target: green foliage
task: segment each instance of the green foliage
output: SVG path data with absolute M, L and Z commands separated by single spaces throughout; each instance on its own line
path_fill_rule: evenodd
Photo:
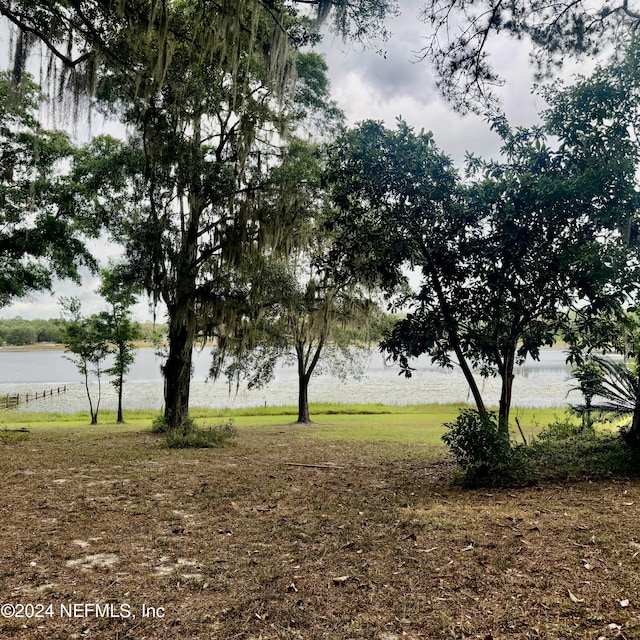
M 552 441 L 556 442 L 580 437 L 587 438 L 591 438 L 596 434 L 592 424 L 579 423 L 569 419 L 558 420 L 546 426 L 538 435 L 538 439 L 544 442 Z
M 154 433 L 165 433 L 167 430 L 167 426 L 164 415 L 160 414 L 155 417 L 152 421 L 151 426 L 151 431 Z
M 318 41 L 320 24 L 332 14 L 335 31 L 360 41 L 385 35 L 384 17 L 395 10 L 392 0 L 371 0 L 355 3 L 333 0 L 318 2 L 315 20 L 307 2 L 265 2 L 261 0 L 170 2 L 151 0 L 118 3 L 88 2 L 81 7 L 55 2 L 36 8 L 30 0 L 19 0 L 1 11 L 21 31 L 16 43 L 14 78 L 22 80 L 29 47 L 39 40 L 62 65 L 62 78 L 72 75 L 77 93 L 89 94 L 110 118 L 115 114 L 132 134 L 127 145 L 102 137 L 89 144 L 78 157 L 73 178 L 83 198 L 83 216 L 88 220 L 110 221 L 110 229 L 125 246 L 127 259 L 139 285 L 167 307 L 169 352 L 164 366 L 166 415 L 176 427 L 188 412 L 192 346 L 198 336 L 209 337 L 222 325 L 231 326 L 245 316 L 247 304 L 238 285 L 245 259 L 262 251 L 281 252 L 290 247 L 288 233 L 299 211 L 291 212 L 297 189 L 283 189 L 283 181 L 273 169 L 283 161 L 292 132 L 312 119 L 335 125 L 341 115 L 329 95 L 324 61 L 316 53 L 298 53 L 295 49 Z M 56 81 L 55 91 L 69 83 Z
M 91 424 L 97 424 L 99 410 L 102 394 L 101 384 L 105 361 L 112 350 L 109 342 L 110 336 L 110 329 L 104 318 L 99 313 L 91 316 L 82 316 L 79 298 L 61 298 L 62 312 L 69 318 L 64 327 L 63 337 L 66 356 L 77 368 L 83 378 L 91 416 Z M 93 378 L 97 384 L 97 392 L 92 394 L 91 382 Z
M 74 202 L 74 186 L 68 175 L 68 167 L 74 158 L 75 150 L 67 136 L 61 132 L 44 130 L 36 119 L 39 90 L 30 77 L 24 76 L 20 85 L 15 85 L 7 71 L 0 74 L 0 307 L 33 291 L 50 289 L 53 275 L 79 281 L 78 266 L 85 265 L 95 269 L 95 262 L 87 250 L 81 238 L 84 228 L 77 217 Z
M 626 443 L 620 436 L 607 434 L 602 435 L 592 432 L 563 437 L 561 432 L 545 439 L 537 439 L 526 446 L 519 446 L 515 448 L 509 475 L 511 484 L 532 484 L 543 482 L 566 480 L 595 479 L 615 477 L 635 477 L 640 475 L 640 457 Z
M 491 412 L 486 416 L 473 409 L 462 409 L 455 422 L 444 424 L 449 429 L 442 438 L 449 448 L 457 463 L 464 472 L 467 481 L 473 483 L 484 482 L 491 482 L 505 474 L 511 462 L 511 456 L 512 450 L 508 434 L 500 429 L 495 418 L 495 413 Z
M 341 263 L 329 259 L 332 235 L 322 223 L 325 194 L 321 179 L 323 154 L 321 145 L 296 140 L 289 148 L 282 164 L 274 169 L 271 176 L 278 188 L 277 206 L 287 205 L 291 218 L 291 228 L 287 234 L 289 246 L 283 251 L 265 258 L 255 257 L 246 276 L 248 310 L 241 318 L 241 322 L 222 324 L 211 369 L 212 376 L 225 375 L 229 383 L 246 380 L 249 388 L 259 388 L 273 378 L 276 361 L 283 359 L 296 365 L 298 373 L 298 422 L 309 422 L 308 388 L 312 375 L 328 370 L 342 379 L 359 375 L 368 356 L 371 339 L 369 319 L 378 321 L 378 332 L 382 328 L 381 311 L 370 298 L 370 292 L 358 282 L 351 271 L 343 269 Z
M 500 377 L 499 426 L 507 431 L 515 366 L 529 357 L 537 360 L 541 347 L 553 344 L 559 334 L 574 342 L 582 334 L 571 329 L 569 319 L 578 317 L 587 324 L 595 315 L 610 323 L 619 316 L 638 279 L 638 245 L 629 245 L 619 231 L 621 226 L 634 228 L 636 216 L 635 164 L 638 152 L 622 109 L 615 110 L 613 124 L 598 108 L 601 86 L 599 80 L 579 88 L 591 101 L 577 100 L 572 88 L 551 96 L 552 109 L 544 116 L 548 128 L 559 140 L 553 143 L 543 128 L 512 129 L 503 117 L 494 118 L 493 127 L 503 140 L 502 160 L 489 162 L 469 155 L 465 182 L 459 177 L 450 160 L 436 148 L 431 133 L 417 132 L 400 120 L 394 131 L 369 121 L 344 134 L 334 146 L 327 173 L 337 210 L 328 223 L 337 240 L 332 263 L 343 261 L 357 277 L 380 282 L 408 313 L 394 327 L 381 346 L 408 376 L 411 372 L 410 359 L 426 353 L 442 367 L 461 366 L 479 412 L 487 411 L 475 374 Z M 421 286 L 414 292 L 403 289 L 406 268 L 422 271 Z
M 599 370 L 590 386 L 590 390 L 596 399 L 588 403 L 588 408 L 591 413 L 595 413 L 616 418 L 624 417 L 629 419 L 628 424 L 623 425 L 621 433 L 630 447 L 640 449 L 640 371 L 635 361 L 631 366 L 623 360 L 615 360 L 609 357 L 591 356 L 590 362 Z M 578 412 L 585 412 L 587 408 L 587 403 L 582 407 L 577 407 Z
M 164 434 L 166 443 L 169 448 L 209 448 L 233 445 L 237 437 L 237 431 L 232 420 L 226 420 L 217 425 L 206 427 L 198 427 L 187 418 L 182 427 L 178 429 L 165 430 Z
M 0 335 L 6 344 L 20 346 L 32 344 L 37 341 L 38 335 L 33 323 L 26 321 L 19 320 L 16 322 L 9 323 L 4 321 L 0 330 Z

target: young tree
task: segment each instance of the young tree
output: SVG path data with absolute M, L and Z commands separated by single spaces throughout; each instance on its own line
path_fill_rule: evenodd
M 372 337 L 368 328 L 370 318 L 376 315 L 377 308 L 365 291 L 354 282 L 339 279 L 328 265 L 313 265 L 301 249 L 297 257 L 263 266 L 258 282 L 255 278 L 249 285 L 252 290 L 250 297 L 260 298 L 251 307 L 243 322 L 236 325 L 233 332 L 219 335 L 210 373 L 216 378 L 223 372 L 231 385 L 233 381 L 247 380 L 249 388 L 259 388 L 273 379 L 276 363 L 283 361 L 295 364 L 298 377 L 298 423 L 305 424 L 311 423 L 309 408 L 309 383 L 316 372 L 329 370 L 345 380 L 349 376 L 357 376 L 369 354 Z
M 73 159 L 75 150 L 67 136 L 61 132 L 42 129 L 36 118 L 39 95 L 39 87 L 26 75 L 19 85 L 12 84 L 9 74 L 3 71 L 0 75 L 0 307 L 34 291 L 50 289 L 53 275 L 79 281 L 78 269 L 82 264 L 94 268 L 95 263 L 82 241 L 82 226 L 72 207 L 73 186 L 66 173 L 66 168 Z
M 138 325 L 131 320 L 131 307 L 136 303 L 135 287 L 126 281 L 126 275 L 121 268 L 112 265 L 109 269 L 102 270 L 102 281 L 99 291 L 101 295 L 110 306 L 109 311 L 103 312 L 100 316 L 108 332 L 108 339 L 114 348 L 113 354 L 114 360 L 112 366 L 105 371 L 112 379 L 112 383 L 118 395 L 117 422 L 124 423 L 122 407 L 124 379 L 135 359 L 135 348 L 133 341 L 141 338 L 141 332 Z
M 569 127 L 552 129 L 561 136 L 559 148 L 548 147 L 543 130 L 511 130 L 502 118 L 493 124 L 504 140 L 504 161 L 490 163 L 469 157 L 470 181 L 461 183 L 449 160 L 435 148 L 430 134 L 417 134 L 401 121 L 396 131 L 388 131 L 378 123 L 367 122 L 355 131 L 348 132 L 336 148 L 329 178 L 335 185 L 334 195 L 341 212 L 333 223 L 341 233 L 340 255 L 358 269 L 382 279 L 391 292 L 400 280 L 403 265 L 420 269 L 424 280 L 420 289 L 402 300 L 414 308 L 383 343 L 383 347 L 408 375 L 410 358 L 426 353 L 443 366 L 460 365 L 483 420 L 488 416 L 473 370 L 500 377 L 499 426 L 504 433 L 508 428 L 515 365 L 529 356 L 537 359 L 541 346 L 552 344 L 575 313 L 583 315 L 599 312 L 619 314 L 637 280 L 637 259 L 630 260 L 619 227 L 635 216 L 634 153 L 628 131 L 609 125 L 606 114 L 591 114 L 594 119 L 581 120 L 579 133 Z M 580 143 L 576 144 L 571 132 L 579 135 Z
M 61 303 L 64 317 L 68 320 L 64 326 L 64 337 L 65 353 L 69 354 L 66 358 L 74 363 L 83 378 L 89 405 L 92 425 L 98 424 L 98 416 L 100 404 L 102 397 L 102 376 L 104 372 L 105 362 L 111 351 L 109 344 L 110 332 L 104 318 L 97 314 L 87 317 L 82 315 L 79 298 L 62 298 Z M 91 378 L 95 379 L 97 387 L 97 392 L 92 394 Z

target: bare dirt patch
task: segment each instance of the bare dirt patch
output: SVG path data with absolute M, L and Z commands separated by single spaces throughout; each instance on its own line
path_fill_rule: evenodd
M 310 427 L 286 426 L 241 430 L 239 446 L 218 450 L 167 451 L 148 432 L 87 438 L 79 429 L 75 435 L 34 434 L 30 441 L 1 446 L 1 602 L 16 605 L 24 617 L 0 616 L 1 638 L 63 640 L 72 638 L 139 639 L 327 638 L 332 639 L 560 639 L 640 638 L 640 481 L 611 481 L 508 490 L 463 490 L 450 485 L 451 468 L 442 451 L 401 444 L 326 442 L 307 437 Z

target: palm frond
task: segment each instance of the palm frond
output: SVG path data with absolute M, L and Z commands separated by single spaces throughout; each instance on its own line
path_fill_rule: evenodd
M 619 415 L 632 414 L 640 403 L 640 381 L 637 376 L 627 365 L 624 361 L 613 360 L 606 357 L 594 356 L 593 360 L 602 368 L 605 374 L 596 384 L 594 388 L 596 397 L 602 400 L 592 403 L 592 410 Z

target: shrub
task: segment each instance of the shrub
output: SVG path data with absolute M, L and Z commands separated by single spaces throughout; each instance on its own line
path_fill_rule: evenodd
M 510 464 L 512 451 L 509 436 L 500 430 L 493 412 L 489 413 L 487 418 L 480 415 L 475 409 L 462 409 L 455 422 L 444 424 L 449 430 L 443 435 L 442 440 L 446 443 L 460 468 L 465 472 L 466 480 L 472 482 L 481 482 L 497 480 L 497 478 L 506 474 Z
M 155 433 L 165 433 L 169 431 L 167 423 L 164 414 L 160 414 L 152 421 L 151 430 Z M 188 416 L 182 419 L 182 423 L 178 431 L 186 433 L 196 428 L 195 422 Z
M 560 441 L 578 437 L 589 438 L 595 436 L 595 430 L 592 425 L 575 422 L 569 419 L 563 420 L 556 420 L 556 422 L 550 424 L 538 435 L 538 439 L 544 441 Z
M 580 433 L 574 437 L 539 439 L 535 440 L 527 446 L 518 447 L 513 456 L 512 472 L 518 479 L 518 484 L 529 484 L 538 482 L 588 478 L 593 479 L 626 476 L 636 476 L 640 474 L 640 458 L 627 445 L 621 436 L 608 434 L 600 435 L 595 433 L 587 434 Z
M 237 431 L 232 420 L 228 420 L 216 425 L 204 428 L 197 427 L 191 418 L 187 418 L 180 429 L 164 431 L 165 440 L 169 448 L 202 448 L 219 447 L 232 444 L 235 440 L 237 436 Z M 189 424 L 185 426 L 187 420 Z

